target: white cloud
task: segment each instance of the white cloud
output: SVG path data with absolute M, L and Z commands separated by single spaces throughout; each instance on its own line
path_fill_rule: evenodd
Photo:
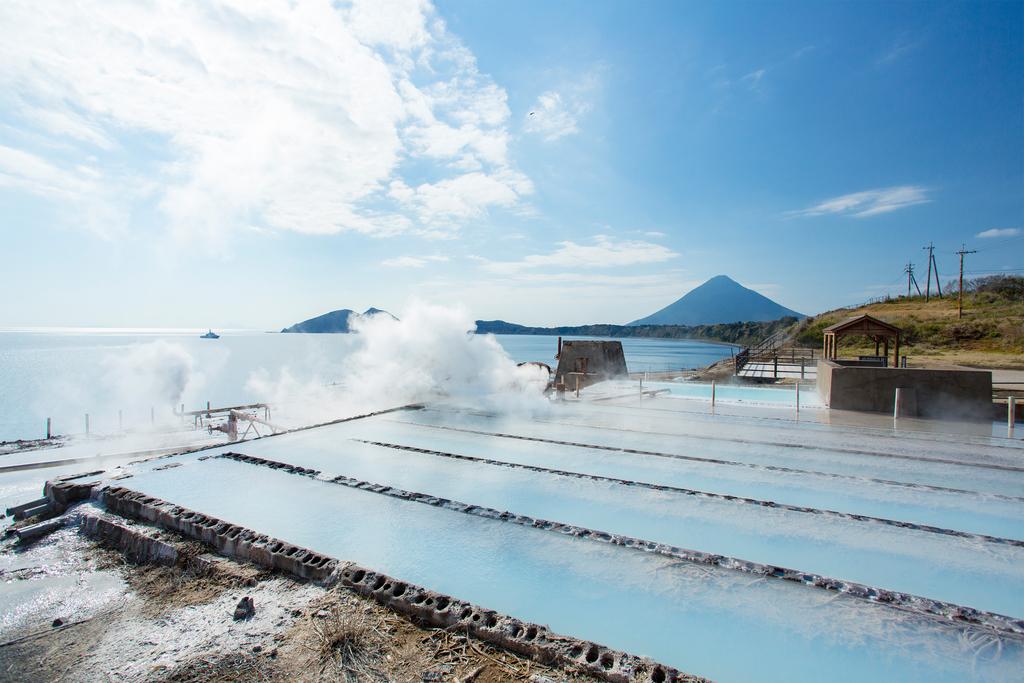
M 929 190 L 921 186 L 905 185 L 863 191 L 831 198 L 809 208 L 788 212 L 789 216 L 851 215 L 857 217 L 869 217 L 932 201 L 928 196 Z
M 1021 228 L 993 228 L 981 232 L 976 235 L 976 237 L 985 239 L 989 238 L 1012 237 L 1022 234 Z
M 552 141 L 570 134 L 578 132 L 577 121 L 579 113 L 566 104 L 559 93 L 550 91 L 540 95 L 528 114 L 526 119 L 525 128 L 527 132 L 541 134 L 547 141 Z
M 461 220 L 479 216 L 494 207 L 513 207 L 533 186 L 507 159 L 509 113 L 506 92 L 478 70 L 472 54 L 449 32 L 425 0 L 357 1 L 343 8 L 328 0 L 253 3 L 236 0 L 181 6 L 171 0 L 156 0 L 145 5 L 119 0 L 70 3 L 11 0 L 0 7 L 0 109 L 13 114 L 21 137 L 17 151 L 43 162 L 4 170 L 4 184 L 83 208 L 110 201 L 126 216 L 140 200 L 140 185 L 152 190 L 167 226 L 176 236 L 214 244 L 246 226 L 320 234 L 354 231 L 375 235 L 456 230 Z M 425 159 L 407 204 L 400 200 L 404 160 Z M 91 191 L 93 184 L 111 189 L 100 198 Z M 77 170 L 84 166 L 97 172 L 90 180 Z
M 389 195 L 411 210 L 426 224 L 443 225 L 481 216 L 492 206 L 511 207 L 517 204 L 523 196 L 533 192 L 532 182 L 520 172 L 505 168 L 489 174 L 475 171 L 432 183 L 423 183 L 412 189 L 401 180 L 392 181 L 389 190 Z
M 667 236 L 667 234 L 663 232 L 659 231 L 645 231 L 643 234 L 648 237 L 657 238 L 663 238 Z
M 486 261 L 480 266 L 490 272 L 500 274 L 511 274 L 534 268 L 557 267 L 569 267 L 596 268 L 619 267 L 662 262 L 675 258 L 678 254 L 663 246 L 643 241 L 615 241 L 604 235 L 596 235 L 592 245 L 583 245 L 570 241 L 559 242 L 557 249 L 551 253 L 529 255 L 518 261 Z
M 416 256 L 405 255 L 388 259 L 382 261 L 381 265 L 386 267 L 409 268 L 422 268 L 430 262 L 448 262 L 448 257 L 442 255 Z
M 599 86 L 599 79 L 596 71 L 581 76 L 573 82 L 565 84 L 556 89 L 549 90 L 541 94 L 525 116 L 524 125 L 525 132 L 541 135 L 546 141 L 552 141 L 579 132 L 579 120 L 593 108 L 593 99 Z

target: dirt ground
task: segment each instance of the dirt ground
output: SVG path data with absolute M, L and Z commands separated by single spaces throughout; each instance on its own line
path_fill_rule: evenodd
M 69 531 L 59 533 L 18 554 L 0 573 L 0 603 L 8 609 L 20 582 L 50 579 L 54 586 L 26 593 L 28 613 L 12 627 L 0 632 L 0 681 L 135 681 L 184 683 L 242 681 L 322 681 L 414 683 L 448 681 L 491 683 L 514 681 L 539 683 L 595 680 L 573 671 L 548 668 L 451 631 L 421 627 L 367 599 L 339 587 L 326 589 L 205 553 L 200 546 L 183 541 L 178 548 L 184 559 L 174 567 L 129 564 L 120 552 L 99 547 Z M 118 585 L 90 603 L 81 596 L 102 578 L 101 585 Z M 239 600 L 249 595 L 256 611 L 246 618 L 234 619 Z M 9 560 L 14 551 L 6 546 L 3 551 Z

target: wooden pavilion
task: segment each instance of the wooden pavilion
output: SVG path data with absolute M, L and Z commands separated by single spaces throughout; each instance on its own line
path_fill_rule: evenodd
M 830 360 L 836 360 L 838 343 L 841 338 L 849 336 L 866 336 L 875 342 L 875 356 L 879 354 L 880 346 L 884 346 L 883 357 L 887 359 L 889 351 L 889 340 L 894 338 L 894 361 L 892 367 L 899 367 L 899 358 L 901 330 L 893 325 L 866 314 L 862 314 L 832 325 L 823 329 L 823 358 Z

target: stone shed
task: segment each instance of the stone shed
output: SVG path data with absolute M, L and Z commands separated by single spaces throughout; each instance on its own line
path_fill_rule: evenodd
M 578 340 L 569 340 L 561 343 L 558 355 L 558 364 L 556 372 L 556 381 L 563 382 L 571 390 L 576 387 L 576 378 L 579 378 L 581 388 L 607 379 L 627 377 L 628 375 L 622 344 L 618 341 Z

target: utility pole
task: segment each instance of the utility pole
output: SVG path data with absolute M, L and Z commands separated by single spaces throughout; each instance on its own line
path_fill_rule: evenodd
M 932 266 L 933 244 L 931 243 L 923 249 L 929 252 L 928 261 L 928 272 L 926 288 L 926 302 L 930 301 L 930 289 Z
M 960 257 L 959 291 L 958 306 L 958 319 L 962 318 L 963 286 L 963 279 L 964 257 L 967 254 L 977 253 L 976 250 L 966 250 L 966 245 L 962 243 L 962 247 L 960 251 L 956 252 Z
M 917 291 L 918 295 L 921 295 L 921 291 L 914 275 L 914 266 L 909 261 L 904 270 L 907 274 L 907 297 L 911 297 L 911 284 L 913 284 Z

